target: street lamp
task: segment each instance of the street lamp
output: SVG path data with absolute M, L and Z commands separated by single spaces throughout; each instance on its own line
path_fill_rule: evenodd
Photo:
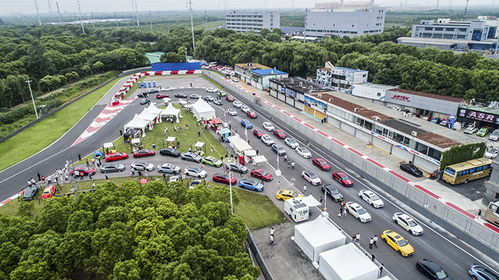
M 277 169 L 275 173 L 276 176 L 281 176 L 281 173 L 279 165 L 279 155 L 277 152 L 277 166 L 276 164 Z
M 234 212 L 233 205 L 232 186 L 232 173 L 233 172 L 229 171 L 229 183 L 230 195 L 230 199 L 231 213 L 233 216 Z
M 36 108 L 36 104 L 35 103 L 33 94 L 32 89 L 30 85 L 32 81 L 28 79 L 28 80 L 24 81 L 29 84 L 28 85 L 32 101 L 34 110 L 35 112 L 36 117 L 38 120 L 39 116 Z

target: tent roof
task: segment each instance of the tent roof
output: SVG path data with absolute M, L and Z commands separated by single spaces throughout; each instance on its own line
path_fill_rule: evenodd
M 299 199 L 308 206 L 311 207 L 315 207 L 321 205 L 321 203 L 315 199 L 312 195 L 309 195 L 307 196 Z
M 324 265 L 323 262 L 332 268 L 341 279 L 354 279 L 367 273 L 371 273 L 374 271 L 378 272 L 378 268 L 354 243 L 350 243 L 331 250 L 320 253 L 320 265 Z M 354 261 L 344 261 L 346 260 L 356 260 Z
M 344 239 L 345 235 L 329 221 L 324 216 L 320 216 L 312 221 L 296 225 L 295 226 L 295 230 L 301 233 L 310 244 L 314 247 L 318 247 L 335 241 L 339 239 Z
M 253 158 L 253 163 L 257 164 L 267 162 L 267 160 L 265 156 L 261 155 L 254 157 Z
M 146 110 L 148 109 L 144 109 L 144 110 L 139 116 L 143 119 L 147 121 L 151 121 L 155 119 L 156 119 L 157 115 L 154 114 L 148 111 Z
M 228 139 L 231 144 L 234 148 L 236 150 L 239 152 L 242 152 L 247 150 L 251 150 L 253 149 L 247 142 L 242 139 L 237 135 L 233 136 L 229 136 Z
M 199 98 L 197 102 L 192 105 L 193 110 L 194 110 L 199 113 L 214 111 L 215 111 L 212 106 L 207 103 L 204 99 L 200 98 Z
M 178 115 L 180 111 L 180 109 L 175 108 L 171 102 L 167 107 L 167 108 L 162 110 L 161 115 Z
M 135 128 L 142 129 L 147 127 L 149 123 L 148 121 L 144 120 L 137 114 L 136 114 L 134 118 L 124 126 L 125 130 L 127 129 L 125 128 Z
M 150 104 L 150 105 L 145 109 L 149 112 L 153 114 L 158 116 L 159 115 L 160 115 L 163 110 L 158 108 L 155 104 L 151 103 Z

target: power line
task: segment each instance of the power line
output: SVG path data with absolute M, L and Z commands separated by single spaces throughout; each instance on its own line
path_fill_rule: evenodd
M 39 25 L 42 25 L 40 16 L 37 2 L 38 1 L 34 0 L 35 8 L 37 13 Z
M 80 1 L 78 0 L 77 0 L 77 4 L 79 12 L 80 20 L 82 31 L 83 34 L 85 34 L 85 30 L 84 26 L 83 19 L 81 11 Z
M 192 37 L 193 51 L 192 55 L 194 58 L 194 54 L 196 49 L 195 41 L 194 30 L 193 22 L 192 7 L 192 0 L 187 0 L 188 2 L 188 7 L 190 12 L 191 28 Z
M 59 4 L 57 0 L 56 3 L 57 11 L 58 13 L 60 22 L 62 22 L 62 16 L 60 10 Z
M 138 13 L 138 9 L 137 0 L 134 0 L 135 8 L 136 18 L 136 22 L 138 27 L 140 26 L 139 21 Z

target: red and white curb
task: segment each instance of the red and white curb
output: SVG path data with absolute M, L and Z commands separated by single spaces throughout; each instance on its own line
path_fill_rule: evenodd
M 16 193 L 16 194 L 8 198 L 1 202 L 0 201 L 0 206 L 3 206 L 9 202 L 19 197 L 20 195 L 20 193 Z
M 432 192 L 426 188 L 420 185 L 416 182 L 414 182 L 378 162 L 336 139 L 317 128 L 311 125 L 299 118 L 280 108 L 276 105 L 266 100 L 261 101 L 279 111 L 293 120 L 300 123 L 305 126 L 311 129 L 348 150 L 356 154 L 366 160 L 403 181 L 416 188 L 422 191 L 426 194 L 454 209 L 469 218 L 475 220 L 484 226 L 498 233 L 499 233 L 499 229 L 493 225 L 489 223 L 477 218 L 476 216 L 452 203 L 447 201 L 438 195 Z M 248 94 L 253 95 L 244 88 L 233 82 L 229 79 L 225 79 L 243 91 Z

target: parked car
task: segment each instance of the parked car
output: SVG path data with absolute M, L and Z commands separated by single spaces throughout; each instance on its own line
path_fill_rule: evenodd
M 468 273 L 471 277 L 474 280 L 498 280 L 499 278 L 498 274 L 490 270 L 489 269 L 477 264 L 472 264 L 469 269 Z
M 70 168 L 69 174 L 73 176 L 75 173 L 76 170 L 80 176 L 88 176 L 89 174 L 91 175 L 95 175 L 96 172 L 94 168 L 90 167 L 82 166 L 78 166 L 71 169 Z
M 317 174 L 310 170 L 304 170 L 301 175 L 304 179 L 310 183 L 315 186 L 321 184 L 321 180 L 319 176 Z
M 499 150 L 494 148 L 490 148 L 487 150 L 486 151 L 484 155 L 485 158 L 494 159 L 497 157 Z
M 233 102 L 233 106 L 237 108 L 241 108 L 243 104 L 239 101 L 238 100 L 234 100 Z
M 159 173 L 174 174 L 178 174 L 181 172 L 181 168 L 179 166 L 169 163 L 165 163 L 157 166 L 157 169 Z
M 306 158 L 311 158 L 312 156 L 312 155 L 308 149 L 306 147 L 302 146 L 298 146 L 296 149 L 297 152 L 301 157 Z
M 344 199 L 343 195 L 339 192 L 339 190 L 332 185 L 330 184 L 325 184 L 321 186 L 321 189 L 323 193 L 325 192 L 327 196 L 334 200 L 336 202 L 338 202 Z
M 196 94 L 192 94 L 188 97 L 191 99 L 196 99 L 196 100 L 202 97 L 200 96 L 202 95 Z
M 256 113 L 252 111 L 249 111 L 246 113 L 248 117 L 252 119 L 256 119 L 257 118 L 257 114 Z
M 331 166 L 329 165 L 327 161 L 322 158 L 318 158 L 320 157 L 312 159 L 312 163 L 316 166 L 323 171 L 329 171 L 331 170 Z
M 50 198 L 54 195 L 56 190 L 56 186 L 52 185 L 48 185 L 44 190 L 42 194 L 42 199 L 45 199 Z
M 236 184 L 237 180 L 234 176 L 230 177 L 230 181 L 229 178 L 229 174 L 221 173 L 217 173 L 215 174 L 214 174 L 212 179 L 215 182 L 221 183 L 229 185 L 229 184 L 234 185 Z
M 206 91 L 210 93 L 215 93 L 219 90 L 218 89 L 214 88 L 209 87 L 211 88 L 207 88 Z
M 203 169 L 199 167 L 186 167 L 184 170 L 184 174 L 186 175 L 195 177 L 200 178 L 204 178 L 207 176 L 207 172 Z
M 227 92 L 219 90 L 217 93 L 218 96 L 223 97 L 228 96 Z M 226 99 L 227 101 L 232 102 L 230 101 Z
M 212 102 L 216 105 L 219 106 L 223 105 L 223 103 L 220 99 L 216 99 Z
M 253 135 L 260 139 L 261 139 L 261 138 L 264 134 L 262 130 L 258 129 L 254 129 L 253 131 Z
M 142 99 L 140 102 L 140 105 L 145 105 L 150 103 L 151 101 L 149 99 L 145 98 L 146 99 Z
M 190 152 L 185 152 L 180 154 L 182 155 L 180 156 L 182 160 L 190 161 L 199 163 L 200 161 L 201 163 L 202 157 L 200 155 Z
M 249 107 L 246 105 L 242 105 L 240 108 L 242 112 L 246 113 L 250 111 L 251 110 L 250 107 Z
M 121 172 L 125 170 L 125 165 L 112 162 L 110 163 L 105 163 L 101 165 L 100 169 L 101 173 L 108 173 L 117 172 Z
M 170 87 L 163 87 L 165 88 L 160 88 L 160 89 L 162 92 L 171 91 L 174 89 Z
M 286 155 L 286 149 L 282 146 L 279 144 L 274 144 L 271 146 L 273 151 L 275 152 L 280 156 Z
M 245 166 L 238 163 L 226 163 L 227 170 L 233 171 L 237 173 L 244 174 L 248 173 L 249 169 Z
M 465 134 L 472 134 L 476 132 L 477 132 L 478 128 L 476 127 L 474 126 L 476 125 L 471 124 L 467 126 L 464 131 Z
M 204 98 L 203 99 L 207 101 L 208 102 L 212 102 L 216 99 L 214 97 L 207 95 L 202 97 Z
M 346 204 L 346 208 L 349 213 L 361 222 L 364 223 L 371 221 L 371 217 L 369 213 L 361 206 L 357 203 L 353 202 L 347 202 Z
M 232 116 L 236 116 L 237 115 L 237 111 L 233 108 L 229 108 L 227 111 L 228 114 Z
M 480 137 L 483 137 L 487 135 L 489 131 L 489 128 L 483 127 L 479 129 L 476 135 Z
M 131 164 L 131 168 L 138 171 L 153 171 L 155 167 L 154 166 L 153 164 L 148 162 L 142 161 L 135 161 Z
M 159 150 L 160 155 L 174 157 L 180 157 L 181 155 L 181 153 L 180 152 L 173 148 L 163 148 Z
M 380 238 L 384 241 L 397 252 L 401 255 L 405 257 L 408 257 L 414 255 L 414 248 L 410 245 L 408 241 L 399 234 L 393 231 L 389 230 L 386 230 L 381 234 Z
M 38 192 L 38 187 L 35 185 L 31 185 L 23 190 L 23 195 L 22 200 L 28 201 L 33 200 Z
M 177 93 L 173 96 L 175 96 L 175 98 L 188 98 L 188 96 L 186 94 L 182 93 Z
M 262 142 L 264 143 L 268 146 L 269 146 L 275 143 L 274 141 L 269 135 L 265 134 L 261 137 Z
M 243 188 L 255 191 L 262 192 L 264 189 L 264 185 L 262 182 L 252 178 L 247 178 L 245 179 L 241 179 L 239 182 L 239 186 Z
M 105 161 L 108 162 L 115 161 L 119 160 L 128 159 L 128 154 L 119 152 L 115 152 L 117 153 L 112 153 L 105 156 Z
M 413 218 L 406 214 L 401 212 L 396 212 L 395 214 L 394 212 L 392 219 L 396 224 L 400 226 L 413 235 L 418 236 L 423 234 L 423 229 Z
M 260 168 L 258 169 L 253 169 L 250 173 L 251 176 L 261 180 L 266 181 L 268 182 L 273 180 L 273 175 L 268 172 Z
M 279 190 L 276 194 L 276 199 L 279 200 L 285 200 L 293 198 L 302 197 L 303 197 L 303 195 L 291 190 Z
M 230 102 L 234 102 L 236 100 L 231 96 L 227 95 L 226 97 L 226 101 Z
M 293 149 L 296 149 L 299 145 L 298 141 L 295 139 L 291 137 L 286 137 L 285 141 L 284 141 L 286 145 L 287 145 Z
M 417 261 L 416 266 L 417 270 L 424 274 L 427 278 L 435 280 L 452 280 L 452 279 L 445 270 L 444 270 L 438 265 L 430 260 L 426 259 L 422 259 L 422 260 Z
M 213 156 L 207 156 L 202 158 L 201 162 L 208 165 L 216 167 L 220 167 L 223 163 L 222 161 L 218 159 Z
M 286 135 L 283 130 L 279 129 L 274 129 L 273 131 L 276 136 L 281 139 L 285 139 L 286 137 Z
M 252 123 L 248 120 L 246 119 L 242 119 L 241 122 L 241 126 L 245 127 L 245 128 L 249 129 L 253 128 L 253 127 Z
M 273 124 L 269 122 L 264 122 L 263 125 L 264 129 L 266 129 L 268 131 L 272 132 L 275 128 Z
M 499 139 L 499 128 L 497 129 L 496 129 L 490 134 L 488 139 L 492 141 L 498 141 Z
M 156 93 L 156 99 L 161 99 L 169 97 L 169 95 L 167 94 L 162 93 L 158 93 L 157 95 Z
M 403 163 L 401 164 L 400 165 L 400 169 L 418 178 L 423 177 L 423 172 L 417 168 L 417 167 L 410 163 Z
M 359 191 L 359 197 L 375 208 L 382 208 L 384 205 L 383 201 L 380 199 L 378 195 L 371 191 L 366 189 L 363 189 Z
M 332 178 L 338 182 L 345 187 L 351 187 L 353 186 L 353 182 L 345 173 L 336 171 L 332 173 Z
M 154 156 L 155 155 L 155 151 L 153 150 L 143 149 L 139 149 L 141 150 L 138 150 L 133 153 L 133 157 L 135 158 L 144 157 Z

